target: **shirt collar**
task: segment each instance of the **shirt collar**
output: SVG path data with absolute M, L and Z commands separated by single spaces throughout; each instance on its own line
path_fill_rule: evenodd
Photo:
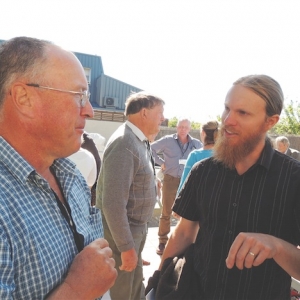
M 26 182 L 27 178 L 32 174 L 38 174 L 33 167 L 13 148 L 4 138 L 0 136 L 0 163 L 4 164 L 8 170 L 22 182 Z M 66 172 L 74 174 L 75 172 L 75 164 L 69 160 L 64 158 L 62 159 L 58 159 L 54 161 L 53 165 L 54 169 L 60 172 Z
M 271 144 L 271 142 L 267 139 L 266 138 L 265 146 L 257 162 L 257 164 L 258 164 L 266 168 L 267 169 L 269 169 L 275 151 Z
M 134 134 L 142 141 L 148 140 L 146 136 L 144 134 L 139 128 L 129 121 L 128 120 L 124 123 L 129 127 L 130 127 Z
M 191 137 L 188 133 L 187 136 L 188 142 L 192 141 L 191 140 Z M 177 132 L 176 134 L 175 132 L 174 137 L 175 139 L 179 140 Z

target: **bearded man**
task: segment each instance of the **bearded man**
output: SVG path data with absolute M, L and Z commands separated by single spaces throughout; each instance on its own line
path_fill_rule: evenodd
M 194 242 L 193 269 L 197 290 L 189 299 L 290 299 L 291 276 L 300 279 L 300 253 L 296 246 L 300 244 L 300 204 L 299 200 L 300 190 L 300 164 L 295 160 L 273 149 L 266 133 L 278 122 L 283 104 L 283 95 L 280 85 L 273 79 L 265 75 L 252 75 L 241 78 L 234 83 L 227 94 L 225 101 L 225 107 L 222 117 L 222 129 L 214 149 L 213 157 L 201 161 L 193 167 L 187 180 L 176 200 L 172 210 L 182 217 L 170 237 L 163 254 L 161 266 L 166 258 L 177 256 L 185 251 Z

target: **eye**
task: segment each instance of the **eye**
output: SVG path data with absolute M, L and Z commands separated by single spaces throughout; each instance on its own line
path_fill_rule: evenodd
M 246 111 L 240 110 L 239 113 L 241 115 L 246 115 L 248 113 Z

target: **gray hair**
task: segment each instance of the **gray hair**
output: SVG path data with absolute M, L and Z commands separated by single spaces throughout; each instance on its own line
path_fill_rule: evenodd
M 251 75 L 242 77 L 233 83 L 233 85 L 241 85 L 245 87 L 250 89 L 264 100 L 266 104 L 266 112 L 267 116 L 272 116 L 276 114 L 280 115 L 283 107 L 284 98 L 282 90 L 278 82 L 272 78 L 266 75 Z
M 180 118 L 179 120 L 178 118 L 177 125 L 178 127 L 179 123 L 183 122 L 184 121 L 188 122 L 191 127 L 191 121 L 189 119 L 185 118 Z
M 0 47 L 0 107 L 2 107 L 5 97 L 8 92 L 10 87 L 13 82 L 20 78 L 27 77 L 27 80 L 34 81 L 41 74 L 41 70 L 45 69 L 44 63 L 47 61 L 46 48 L 51 42 L 28 37 L 16 37 L 1 44 Z
M 125 116 L 126 116 L 137 113 L 142 110 L 140 109 L 146 108 L 150 109 L 157 105 L 164 105 L 165 103 L 162 99 L 152 94 L 148 93 L 144 91 L 140 91 L 142 92 L 132 93 L 130 94 L 125 103 L 125 113 L 124 111 Z
M 283 136 L 278 136 L 275 140 L 276 143 L 280 142 L 286 146 L 289 146 L 290 144 L 290 143 L 287 137 Z

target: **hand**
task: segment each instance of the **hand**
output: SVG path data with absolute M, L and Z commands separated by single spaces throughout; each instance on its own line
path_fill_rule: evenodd
M 161 166 L 161 170 L 164 171 L 165 170 L 165 166 L 164 162 Z
M 239 233 L 232 245 L 229 251 L 228 256 L 226 260 L 226 264 L 229 269 L 233 268 L 234 265 L 241 270 L 245 267 L 248 268 L 262 264 L 266 259 L 274 258 L 277 252 L 277 243 L 278 239 L 275 237 L 270 235 L 257 233 Z
M 121 256 L 122 264 L 119 268 L 121 270 L 123 270 L 129 272 L 133 271 L 136 268 L 138 260 L 137 254 L 134 248 L 124 252 L 121 252 Z
M 49 299 L 94 299 L 101 296 L 114 285 L 117 275 L 117 271 L 115 268 L 115 262 L 112 256 L 112 251 L 108 246 L 108 242 L 104 239 L 97 239 L 84 248 L 75 258 L 63 283 L 55 290 L 50 295 Z

